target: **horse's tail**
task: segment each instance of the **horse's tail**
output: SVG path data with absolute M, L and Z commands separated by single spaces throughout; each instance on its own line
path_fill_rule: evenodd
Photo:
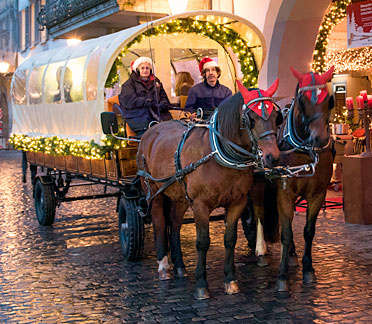
M 266 181 L 264 196 L 264 204 L 265 208 L 263 224 L 264 230 L 265 241 L 273 243 L 277 242 L 279 239 L 279 217 L 277 205 L 277 193 L 276 182 Z

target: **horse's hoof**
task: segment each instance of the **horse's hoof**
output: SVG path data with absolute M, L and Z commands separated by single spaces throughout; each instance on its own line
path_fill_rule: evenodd
M 199 300 L 209 299 L 210 297 L 210 293 L 208 288 L 196 288 L 195 292 L 194 293 L 194 297 Z
M 299 266 L 298 257 L 297 255 L 292 255 L 294 256 L 289 256 L 288 263 L 289 266 L 293 267 L 297 267 Z
M 185 268 L 174 268 L 175 277 L 179 278 L 183 278 L 188 277 L 188 275 Z
M 288 292 L 289 290 L 288 280 L 278 280 L 277 283 L 277 291 L 280 292 Z
M 264 267 L 269 265 L 269 261 L 267 255 L 259 255 L 257 258 L 257 265 L 261 267 Z
M 316 277 L 314 272 L 304 272 L 303 275 L 303 282 L 306 284 L 315 283 L 316 281 Z
M 237 281 L 236 280 L 228 283 L 224 283 L 224 285 L 225 293 L 229 295 L 236 294 L 240 292 L 239 286 Z
M 163 281 L 168 280 L 170 280 L 172 277 L 171 273 L 169 269 L 163 269 L 158 272 L 159 274 L 159 280 Z

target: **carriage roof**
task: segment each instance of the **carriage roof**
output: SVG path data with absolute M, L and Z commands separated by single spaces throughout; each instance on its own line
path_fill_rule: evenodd
M 150 28 L 181 18 L 190 18 L 199 21 L 207 21 L 217 24 L 222 24 L 238 33 L 251 46 L 256 64 L 259 69 L 265 56 L 265 43 L 262 33 L 253 24 L 238 16 L 223 12 L 207 10 L 209 11 L 196 11 L 170 16 L 94 39 L 86 40 L 75 46 L 68 46 L 36 54 L 26 60 L 18 67 L 13 76 L 11 89 L 13 104 L 12 116 L 13 122 L 12 134 L 23 134 L 34 137 L 38 136 L 47 137 L 57 136 L 63 138 L 78 140 L 93 140 L 98 143 L 103 135 L 100 123 L 100 115 L 105 109 L 104 87 L 111 68 L 115 60 L 124 47 L 138 36 Z M 60 90 L 67 86 L 71 88 L 71 102 L 66 102 L 65 92 Z M 157 76 L 159 71 L 158 62 L 156 62 Z M 179 46 L 179 42 L 174 46 Z

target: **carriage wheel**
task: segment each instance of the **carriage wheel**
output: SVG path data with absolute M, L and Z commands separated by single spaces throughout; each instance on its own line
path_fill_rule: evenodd
M 134 261 L 140 259 L 143 251 L 144 243 L 144 223 L 143 219 L 139 214 L 137 210 L 138 202 L 136 199 L 127 199 L 122 196 L 120 199 L 119 208 L 119 234 L 122 251 L 125 259 L 129 261 Z
M 37 178 L 35 185 L 34 201 L 37 219 L 40 225 L 45 226 L 52 225 L 54 221 L 55 217 L 56 207 L 56 202 L 55 195 L 53 189 L 53 184 L 44 184 Z

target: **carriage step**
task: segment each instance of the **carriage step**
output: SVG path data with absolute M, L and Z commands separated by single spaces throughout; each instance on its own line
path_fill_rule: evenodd
M 225 218 L 225 214 L 221 214 L 217 215 L 214 215 L 210 216 L 210 221 L 217 221 L 224 220 Z M 183 224 L 187 224 L 194 223 L 194 218 L 185 218 L 183 222 Z

